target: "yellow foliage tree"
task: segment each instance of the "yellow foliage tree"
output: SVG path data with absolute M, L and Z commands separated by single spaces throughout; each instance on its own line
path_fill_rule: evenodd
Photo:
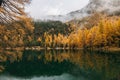
M 13 21 L 14 20 L 18 20 L 19 18 L 20 17 L 24 15 L 26 15 L 24 11 L 24 6 L 26 3 L 30 3 L 30 0 L 0 0 L 0 24 L 4 23 L 5 21 L 5 23 L 8 22 L 6 23 Z

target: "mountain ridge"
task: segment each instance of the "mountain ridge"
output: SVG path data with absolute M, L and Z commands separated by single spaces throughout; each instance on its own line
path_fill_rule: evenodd
M 84 18 L 85 17 L 89 16 L 95 12 L 102 13 L 104 13 L 108 15 L 116 15 L 120 14 L 120 5 L 119 7 L 120 3 L 120 0 L 89 0 L 89 3 L 83 8 L 79 10 L 73 11 L 65 15 L 61 15 L 55 16 L 56 15 L 48 16 L 44 19 L 47 20 L 59 21 L 66 22 L 72 20 L 74 20 L 75 18 L 75 20 Z

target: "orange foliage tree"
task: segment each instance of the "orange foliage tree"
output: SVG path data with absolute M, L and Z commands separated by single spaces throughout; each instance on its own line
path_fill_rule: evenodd
M 120 47 L 120 17 L 112 16 L 113 17 L 102 16 L 98 23 L 96 23 L 93 27 L 89 28 L 79 28 L 76 26 L 77 29 L 68 35 L 63 35 L 59 33 L 60 34 L 56 35 L 54 34 L 53 36 L 48 34 L 47 35 L 48 37 L 44 39 L 46 39 L 46 43 L 45 41 L 46 44 L 54 45 L 54 47 L 75 48 L 95 48 L 110 47 Z M 49 37 L 50 36 L 51 36 L 52 40 L 52 43 Z
M 27 3 L 30 3 L 30 0 L 0 0 L 0 24 L 4 23 L 5 22 L 6 23 L 7 21 L 7 23 L 12 21 L 13 20 L 18 20 L 20 16 L 25 15 L 24 9 L 24 5 Z

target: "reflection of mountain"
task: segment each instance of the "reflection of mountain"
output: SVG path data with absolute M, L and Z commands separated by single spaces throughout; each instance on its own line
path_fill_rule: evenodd
M 50 16 L 46 17 L 46 19 L 53 20 L 59 20 L 65 22 L 65 21 L 69 21 L 75 19 L 81 19 L 82 18 L 90 15 L 94 12 L 103 12 L 110 15 L 113 15 L 118 14 L 116 15 L 120 14 L 120 0 L 90 0 L 88 5 L 80 10 L 74 11 L 69 13 L 65 15 L 54 16 Z
M 49 76 L 60 75 L 64 73 L 67 73 L 75 76 L 76 77 L 82 77 L 86 79 L 93 80 L 109 80 L 113 78 L 116 78 L 119 74 L 120 69 L 119 66 L 119 55 L 113 55 L 109 53 L 109 55 L 103 53 L 104 55 L 100 54 L 102 53 L 95 52 L 91 52 L 75 51 L 57 51 L 53 50 L 55 51 L 24 51 L 22 57 L 18 57 L 19 54 L 20 56 L 20 53 L 19 52 L 17 56 L 17 53 L 16 52 L 12 54 L 11 52 L 11 55 L 15 55 L 13 57 L 14 62 L 13 60 L 11 63 L 10 53 L 6 55 L 8 57 L 7 60 L 4 64 L 6 67 L 5 72 L 13 76 L 22 77 L 20 78 L 25 78 L 30 77 L 30 78 L 34 76 Z M 81 78 L 77 79 L 79 80 Z M 10 62 L 9 60 L 10 58 Z M 96 53 L 98 54 L 95 54 Z

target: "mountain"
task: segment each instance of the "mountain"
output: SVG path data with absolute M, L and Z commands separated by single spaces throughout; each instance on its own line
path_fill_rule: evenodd
M 61 15 L 55 16 L 54 15 L 48 16 L 44 19 L 49 20 L 56 20 L 60 21 L 65 22 L 72 20 L 82 19 L 83 17 L 90 16 L 92 14 L 94 13 L 92 12 L 99 12 L 97 13 L 101 12 L 109 15 L 116 15 L 120 14 L 120 0 L 90 0 L 88 4 L 89 5 L 87 5 L 83 8 L 79 10 L 71 12 L 65 15 Z

